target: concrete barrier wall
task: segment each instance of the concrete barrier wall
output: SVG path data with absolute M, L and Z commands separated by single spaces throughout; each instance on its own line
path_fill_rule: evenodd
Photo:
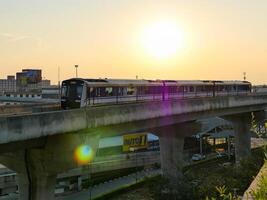
M 73 111 L 62 112 L 60 111 L 56 112 L 52 112 L 31 114 L 20 116 L 0 117 L 0 143 L 5 143 L 13 141 L 25 140 L 33 138 L 36 138 L 49 135 L 53 135 L 57 133 L 64 133 L 78 130 L 86 128 L 87 124 L 86 119 L 86 114 L 85 110 L 71 110 Z
M 96 158 L 94 162 L 87 167 L 87 172 L 86 172 L 85 171 L 86 167 L 81 168 L 83 167 L 76 168 L 60 174 L 58 174 L 57 178 L 64 178 L 83 175 L 81 174 L 85 173 L 88 173 L 89 170 L 91 174 L 92 173 L 96 173 L 115 170 L 123 169 L 128 168 L 138 167 L 152 165 L 156 164 L 160 164 L 160 154 L 158 151 L 146 152 L 137 153 L 137 155 L 134 154 L 136 153 L 131 153 L 127 159 L 126 154 L 122 155 L 117 155 L 117 159 L 106 160 L 109 159 L 105 157 L 101 158 Z M 100 160 L 102 161 L 97 161 Z
M 24 114 L 28 113 L 39 112 L 50 111 L 59 110 L 60 106 L 58 103 L 33 103 L 29 104 L 13 105 L 10 105 L 0 106 L 0 117 L 3 116 L 13 115 Z
M 106 125 L 117 124 L 140 120 L 144 120 L 162 117 L 184 114 L 191 113 L 221 110 L 235 108 L 240 108 L 240 112 L 242 111 L 242 107 L 255 106 L 260 106 L 265 107 L 267 104 L 267 95 L 265 96 L 236 96 L 228 97 L 206 98 L 186 99 L 182 100 L 158 102 L 141 103 L 120 105 L 118 106 L 107 106 L 98 108 L 98 107 L 88 109 L 87 112 L 88 124 L 88 128 L 96 127 Z M 249 111 L 247 109 L 243 108 L 243 112 Z
M 222 115 L 225 109 L 239 109 L 234 111 L 237 113 L 263 109 L 267 106 L 267 95 L 256 95 L 254 96 L 239 96 L 210 98 L 200 98 L 171 101 L 145 102 L 141 103 L 106 106 L 92 107 L 63 111 L 59 111 L 26 115 L 20 116 L 0 117 L 0 144 L 10 142 L 42 137 L 43 136 L 52 135 L 76 131 L 88 128 L 97 128 L 105 126 L 124 123 L 151 119 L 184 114 L 189 114 L 200 113 L 204 116 L 209 111 L 213 111 L 213 116 Z M 249 111 L 248 108 L 252 108 Z

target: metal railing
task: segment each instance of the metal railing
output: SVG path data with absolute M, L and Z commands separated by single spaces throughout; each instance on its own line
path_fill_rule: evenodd
M 227 96 L 240 96 L 242 95 L 247 96 L 253 94 L 264 94 L 262 93 L 256 93 L 249 91 L 214 91 L 216 92 L 210 91 L 194 91 L 196 92 L 179 93 L 175 93 L 155 94 L 140 95 L 138 94 L 134 95 L 130 95 L 120 96 L 119 95 L 113 96 L 105 96 L 107 97 L 99 96 L 93 96 L 85 100 L 84 105 L 87 106 L 91 106 L 105 104 L 115 104 L 130 103 L 135 102 L 154 101 L 158 101 L 179 100 L 183 99 L 204 98 L 211 98 Z

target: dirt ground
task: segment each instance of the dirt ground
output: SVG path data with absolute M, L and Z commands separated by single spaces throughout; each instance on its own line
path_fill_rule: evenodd
M 124 194 L 119 195 L 110 199 L 111 200 L 154 200 L 150 195 L 150 194 L 147 188 L 137 188 L 139 189 L 135 189 L 128 192 Z

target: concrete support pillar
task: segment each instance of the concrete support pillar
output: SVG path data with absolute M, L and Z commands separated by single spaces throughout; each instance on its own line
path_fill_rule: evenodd
M 17 180 L 20 200 L 27 200 L 31 199 L 29 197 L 30 191 L 29 184 L 29 180 L 27 175 L 23 173 L 18 173 L 17 176 Z
M 43 175 L 35 174 L 31 181 L 31 188 L 32 190 L 31 199 L 42 200 L 54 199 L 54 195 L 56 182 L 56 175 Z
M 33 174 L 31 173 L 30 177 L 26 174 L 18 174 L 18 184 L 19 188 L 20 200 L 53 200 L 54 198 L 54 194 L 56 182 L 56 175 L 51 175 Z
M 159 137 L 160 147 L 161 165 L 162 171 L 164 176 L 168 178 L 173 178 L 177 179 L 181 177 L 182 177 L 182 169 L 184 165 L 183 154 L 184 141 L 184 137 L 178 137 L 174 132 L 170 132 L 165 134 L 161 134 Z
M 251 124 L 251 113 L 245 113 L 243 114 L 237 115 L 233 115 L 226 118 L 228 120 L 232 122 L 233 124 L 234 131 L 235 135 L 235 153 L 236 163 L 240 163 L 238 162 L 248 157 L 251 155 L 251 136 L 250 132 Z
M 176 181 L 177 182 L 182 176 L 182 170 L 185 164 L 185 162 L 183 158 L 184 140 L 185 136 L 190 136 L 196 133 L 200 130 L 201 126 L 199 123 L 193 122 L 189 122 L 187 123 L 183 123 L 170 126 L 162 127 L 152 130 L 150 131 L 155 134 L 159 137 L 160 148 L 161 164 L 162 171 L 164 176 L 170 180 L 172 181 Z

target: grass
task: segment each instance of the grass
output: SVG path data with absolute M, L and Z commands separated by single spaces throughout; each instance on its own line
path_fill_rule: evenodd
M 254 190 L 252 193 L 252 195 L 255 200 L 263 200 L 267 199 L 267 151 L 265 148 L 265 163 L 263 169 L 264 170 L 262 175 L 261 176 L 258 187 L 255 192 Z
M 267 198 L 267 176 L 263 176 L 261 180 L 260 179 L 260 184 L 258 189 L 254 192 L 252 193 L 252 197 L 253 196 L 255 200 L 266 200 Z

